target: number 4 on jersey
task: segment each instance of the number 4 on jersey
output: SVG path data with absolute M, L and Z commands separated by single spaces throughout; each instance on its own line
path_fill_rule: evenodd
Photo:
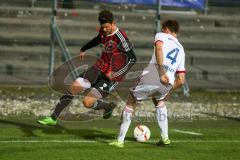
M 177 55 L 178 57 L 179 50 L 180 49 L 176 48 L 174 49 L 169 52 L 168 53 L 166 57 L 167 58 L 171 60 L 171 61 L 172 66 L 175 62 L 176 64 Z

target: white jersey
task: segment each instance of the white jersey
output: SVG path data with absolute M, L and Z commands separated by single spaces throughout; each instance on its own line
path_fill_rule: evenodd
M 169 79 L 169 83 L 173 85 L 175 80 L 175 73 L 179 73 L 184 72 L 185 74 L 185 56 L 184 49 L 183 47 L 175 37 L 169 34 L 163 33 L 161 32 L 156 34 L 154 43 L 155 42 L 160 41 L 163 43 L 163 63 L 165 70 L 166 68 L 166 73 Z M 155 49 L 154 47 L 154 51 L 151 61 L 150 59 L 150 64 L 157 64 L 155 54 Z

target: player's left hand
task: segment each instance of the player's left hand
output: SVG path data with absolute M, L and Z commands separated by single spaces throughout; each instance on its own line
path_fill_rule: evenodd
M 110 72 L 106 74 L 106 77 L 110 79 L 111 81 L 112 77 L 112 72 Z
M 85 52 L 80 51 L 79 56 L 80 54 L 80 60 L 84 60 L 84 58 L 86 54 Z

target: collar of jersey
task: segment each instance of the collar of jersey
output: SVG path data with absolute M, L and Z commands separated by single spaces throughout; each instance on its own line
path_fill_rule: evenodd
M 169 35 L 173 38 L 178 41 L 177 37 L 173 36 L 172 34 L 164 33 L 165 34 Z M 163 32 L 162 31 L 162 33 L 163 33 Z
M 115 31 L 112 33 L 108 35 L 107 34 L 107 38 L 109 36 L 115 35 L 114 34 L 119 31 L 119 28 L 117 28 L 116 31 Z

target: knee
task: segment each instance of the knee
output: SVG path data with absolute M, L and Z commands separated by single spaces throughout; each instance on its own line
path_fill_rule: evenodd
M 128 105 L 123 109 L 122 116 L 122 121 L 125 122 L 133 120 L 132 119 L 133 114 L 134 110 L 132 106 L 128 106 Z
M 82 102 L 84 106 L 84 107 L 89 108 L 91 108 L 95 102 L 91 101 L 89 98 L 85 97 Z
M 159 108 L 164 108 L 165 106 L 165 105 L 164 101 L 158 101 L 157 105 L 155 106 Z
M 69 89 L 70 92 L 74 95 L 79 94 L 77 93 L 81 92 L 81 85 L 76 81 L 74 82 L 73 82 Z

